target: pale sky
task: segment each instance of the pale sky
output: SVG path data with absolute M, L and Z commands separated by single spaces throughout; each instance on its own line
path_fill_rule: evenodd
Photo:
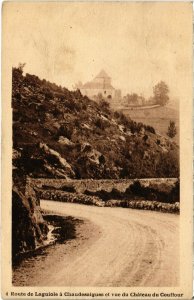
M 186 87 L 184 82 L 190 74 L 188 71 L 191 67 L 190 55 L 192 55 L 191 46 L 192 14 L 188 11 L 192 11 L 192 3 L 155 3 L 151 2 L 147 3 L 89 3 L 42 3 L 9 3 L 3 7 L 5 14 L 9 13 L 11 34 L 9 34 L 11 48 L 13 49 L 9 59 L 13 66 L 17 66 L 19 62 L 26 62 L 25 71 L 56 83 L 71 89 L 74 84 L 80 80 L 84 83 L 91 80 L 103 68 L 112 78 L 112 85 L 116 88 L 120 88 L 123 94 L 133 92 L 140 93 L 147 97 L 152 95 L 152 89 L 155 84 L 162 80 L 168 84 L 170 89 L 172 98 L 180 98 L 185 92 Z

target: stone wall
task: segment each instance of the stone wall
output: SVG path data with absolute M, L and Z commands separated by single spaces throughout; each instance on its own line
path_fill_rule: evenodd
M 147 187 L 154 186 L 156 189 L 157 187 L 161 189 L 161 186 L 167 186 L 171 189 L 178 180 L 177 178 L 166 178 L 132 179 L 128 179 L 108 180 L 110 179 L 102 180 L 94 180 L 90 179 L 80 180 L 53 179 L 46 179 L 42 178 L 38 179 L 28 177 L 26 181 L 26 195 L 30 196 L 35 194 L 34 188 L 51 188 L 60 189 L 64 187 L 73 187 L 77 193 L 82 193 L 86 190 L 94 192 L 101 190 L 106 190 L 104 191 L 110 192 L 114 188 L 122 192 L 126 192 L 124 191 L 137 180 L 141 183 L 142 186 Z

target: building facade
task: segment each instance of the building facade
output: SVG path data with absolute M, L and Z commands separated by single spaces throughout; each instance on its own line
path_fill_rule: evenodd
M 113 86 L 111 84 L 111 79 L 103 69 L 93 80 L 84 84 L 80 89 L 82 95 L 85 95 L 90 98 L 94 100 L 102 100 L 100 99 L 110 100 L 115 98 L 117 92 Z

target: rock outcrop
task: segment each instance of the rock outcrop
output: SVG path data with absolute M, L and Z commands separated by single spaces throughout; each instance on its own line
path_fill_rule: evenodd
M 48 231 L 48 227 L 41 214 L 40 209 L 33 197 L 26 198 L 24 194 L 15 186 L 13 186 L 12 193 L 12 256 L 13 262 L 17 258 L 18 254 L 33 250 L 40 246 L 43 246 L 47 236 Z

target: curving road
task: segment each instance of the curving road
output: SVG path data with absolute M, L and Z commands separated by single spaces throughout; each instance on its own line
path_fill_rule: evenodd
M 64 245 L 64 250 L 59 259 L 52 264 L 51 269 L 43 271 L 40 282 L 32 283 L 36 285 L 55 286 L 147 286 L 151 287 L 158 286 L 178 286 L 179 282 L 179 215 L 167 214 L 156 212 L 117 208 L 88 206 L 76 204 L 47 201 L 43 200 L 41 203 L 41 208 L 61 214 L 67 215 L 86 220 L 86 225 L 79 234 L 78 241 L 71 241 Z

